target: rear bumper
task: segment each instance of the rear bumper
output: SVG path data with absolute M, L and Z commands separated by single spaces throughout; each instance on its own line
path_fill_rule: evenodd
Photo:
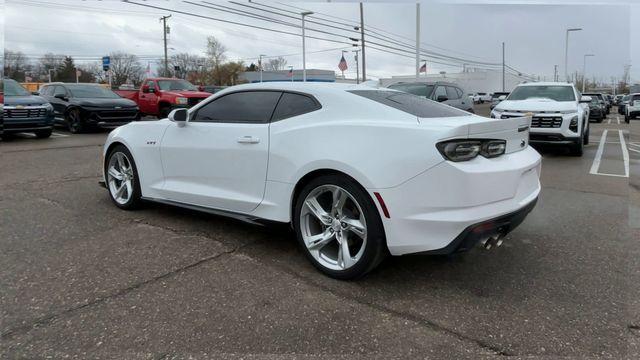
M 518 210 L 511 213 L 471 225 L 456 237 L 450 244 L 445 247 L 440 249 L 423 252 L 423 254 L 443 255 L 466 251 L 470 250 L 480 242 L 490 237 L 498 235 L 505 236 L 523 222 L 526 217 L 533 209 L 537 202 L 536 198 L 528 204 Z
M 421 174 L 394 188 L 380 189 L 369 189 L 373 199 L 377 199 L 374 192 L 378 192 L 383 199 L 390 215 L 389 219 L 385 217 L 379 203 L 376 204 L 379 208 L 385 231 L 389 250 L 392 255 L 399 255 L 428 252 L 433 253 L 447 253 L 461 249 L 461 242 L 472 241 L 477 239 L 465 240 L 468 235 L 460 236 L 468 229 L 488 221 L 493 223 L 506 217 L 514 224 L 507 228 L 509 232 L 519 223 L 513 213 L 518 212 L 536 200 L 541 188 L 539 180 L 541 165 L 541 157 L 532 147 L 493 159 L 479 157 L 468 162 L 454 163 L 445 161 Z M 485 230 L 498 230 L 498 227 Z M 523 211 L 525 217 L 528 211 Z

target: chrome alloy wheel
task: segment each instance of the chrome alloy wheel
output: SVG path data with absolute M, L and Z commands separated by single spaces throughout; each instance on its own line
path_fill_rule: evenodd
M 107 182 L 109 187 L 109 191 L 113 199 L 119 204 L 123 205 L 130 201 L 133 194 L 134 178 L 133 168 L 132 167 L 131 162 L 125 154 L 121 152 L 115 152 L 110 156 L 107 174 Z
M 325 267 L 334 270 L 345 270 L 356 264 L 362 256 L 366 247 L 367 235 L 367 228 L 364 214 L 360 205 L 353 196 L 344 189 L 336 185 L 323 185 L 314 189 L 307 195 L 300 211 L 300 227 L 304 243 L 315 260 Z

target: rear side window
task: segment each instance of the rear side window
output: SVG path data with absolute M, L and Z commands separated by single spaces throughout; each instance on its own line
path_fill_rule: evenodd
M 467 112 L 418 96 L 401 92 L 385 90 L 353 90 L 348 92 L 399 110 L 421 118 L 451 117 L 460 116 L 469 116 Z
M 272 121 L 282 120 L 283 119 L 308 113 L 317 110 L 321 108 L 320 104 L 315 101 L 314 99 L 307 95 L 291 93 L 283 93 L 283 94 L 278 103 L 273 116 Z
M 415 95 L 428 97 L 433 90 L 434 85 L 429 85 L 421 83 L 409 83 L 405 84 L 393 84 L 388 87 L 395 90 L 406 92 Z
M 282 92 L 276 91 L 248 91 L 228 94 L 213 100 L 199 109 L 191 121 L 200 122 L 216 122 L 239 123 L 265 123 L 269 122 L 280 97 Z
M 60 95 L 65 95 L 66 97 L 66 89 L 61 86 L 55 86 L 53 96 Z

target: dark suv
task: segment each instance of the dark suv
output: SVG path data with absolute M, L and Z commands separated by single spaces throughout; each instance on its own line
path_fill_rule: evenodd
M 105 88 L 98 84 L 68 83 L 50 83 L 40 88 L 40 94 L 52 104 L 55 112 L 55 122 L 64 125 L 73 133 L 83 132 L 91 127 L 106 128 L 113 128 L 139 119 L 140 115 L 138 107 L 134 101 L 122 98 L 111 90 Z
M 4 81 L 0 80 L 0 84 L 4 89 L 4 104 L 2 112 L 3 118 L 3 138 L 9 137 L 13 133 L 17 133 L 24 132 L 33 133 L 39 138 L 47 138 L 51 135 L 54 122 L 54 116 L 53 107 L 42 97 L 32 95 L 18 83 L 11 79 L 4 79 Z
M 446 104 L 474 114 L 473 102 L 458 85 L 451 83 L 438 81 L 436 82 L 399 82 L 388 86 L 388 88 L 413 94 L 419 96 L 425 97 L 432 100 L 445 103 Z

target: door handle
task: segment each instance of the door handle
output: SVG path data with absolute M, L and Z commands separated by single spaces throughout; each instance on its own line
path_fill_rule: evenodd
M 260 139 L 256 137 L 250 136 L 244 136 L 237 139 L 238 144 L 239 143 L 246 144 L 256 144 L 260 142 Z

